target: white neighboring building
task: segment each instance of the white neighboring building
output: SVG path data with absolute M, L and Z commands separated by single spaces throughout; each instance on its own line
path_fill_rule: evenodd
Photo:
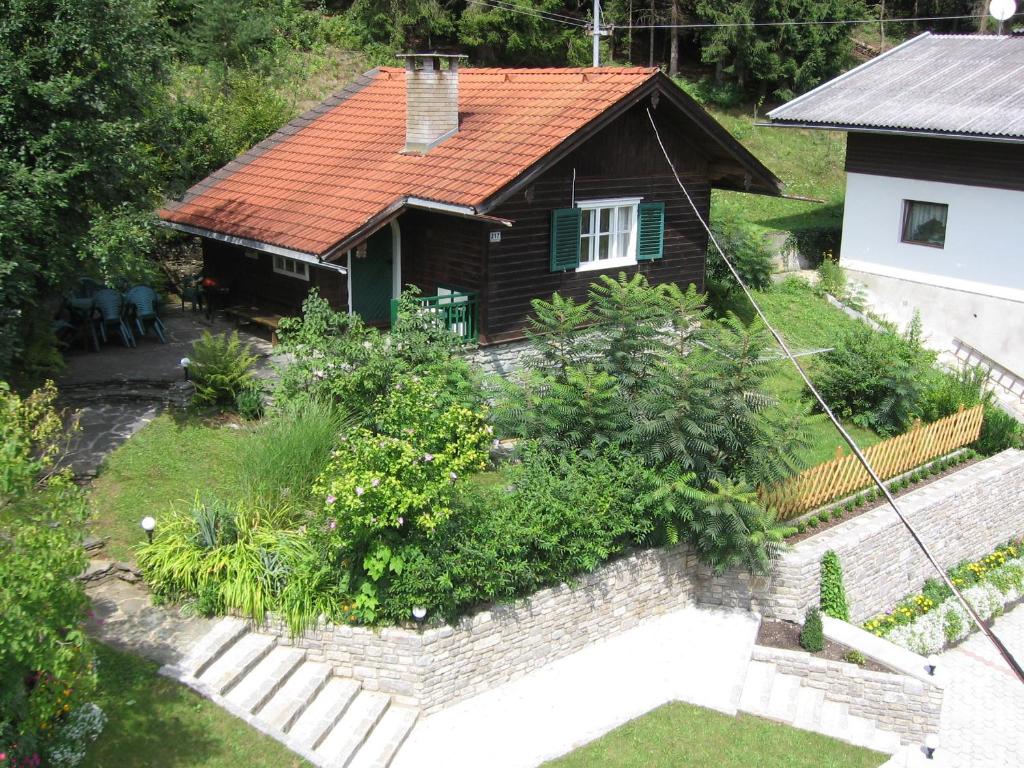
M 926 33 L 768 113 L 773 125 L 847 131 L 847 185 L 840 261 L 853 278 L 867 286 L 869 301 L 877 312 L 904 326 L 918 309 L 933 346 L 953 350 L 957 338 L 1024 377 L 1024 36 L 937 36 Z

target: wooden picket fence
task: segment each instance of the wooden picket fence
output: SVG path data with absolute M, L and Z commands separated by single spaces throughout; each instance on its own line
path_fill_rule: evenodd
M 871 446 L 863 451 L 880 477 L 885 480 L 913 469 L 930 460 L 972 443 L 979 438 L 982 423 L 983 407 L 979 405 L 925 425 L 918 422 L 906 433 Z M 758 489 L 761 500 L 767 507 L 775 509 L 780 520 L 788 520 L 808 511 L 866 488 L 871 484 L 870 477 L 854 455 L 842 455 L 842 446 L 837 446 L 836 458 L 811 468 L 775 486 Z

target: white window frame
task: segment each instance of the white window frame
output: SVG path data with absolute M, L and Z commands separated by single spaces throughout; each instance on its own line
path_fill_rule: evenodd
M 311 280 L 309 278 L 309 263 L 278 254 L 273 255 L 273 270 L 275 273 L 307 281 Z
M 630 197 L 576 201 L 576 205 L 581 211 L 581 230 L 580 261 L 576 271 L 592 271 L 612 269 L 637 265 L 638 210 L 642 197 Z M 600 235 L 593 229 L 599 225 L 600 213 L 591 214 L 591 231 L 583 231 L 583 211 L 599 211 L 603 209 L 612 209 L 609 238 L 609 258 L 602 260 L 590 260 L 591 253 L 596 250 Z M 625 253 L 618 253 L 620 241 L 617 235 L 623 232 L 618 226 L 618 209 L 630 207 L 632 224 Z

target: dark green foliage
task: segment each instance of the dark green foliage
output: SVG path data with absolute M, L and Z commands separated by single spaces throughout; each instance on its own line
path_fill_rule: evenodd
M 799 521 L 796 527 L 798 533 L 804 533 L 807 528 L 807 523 L 804 521 Z
M 253 366 L 257 359 L 248 346 L 240 341 L 238 333 L 213 335 L 205 330 L 203 336 L 193 344 L 189 369 L 191 379 L 195 385 L 195 405 L 234 405 L 240 392 L 251 386 L 253 379 Z
M 865 656 L 860 651 L 852 650 L 844 655 L 844 660 L 849 663 L 855 664 L 862 667 L 866 662 Z
M 807 520 L 807 525 L 813 529 L 817 528 L 820 524 L 820 520 L 818 516 L 813 516 Z
M 727 218 L 713 222 L 712 233 L 717 243 L 728 256 L 734 267 L 748 287 L 757 290 L 767 290 L 771 285 L 771 277 L 774 267 L 764 232 L 757 230 L 739 218 Z M 707 289 L 712 307 L 719 308 L 727 306 L 734 295 L 742 290 L 713 243 L 709 240 L 707 251 L 706 272 Z
M 926 580 L 922 588 L 921 593 L 935 605 L 939 605 L 945 600 L 952 595 L 952 591 L 942 580 L 935 578 L 931 578 Z
M 848 31 L 841 25 L 777 25 L 751 26 L 750 22 L 760 23 L 865 18 L 866 9 L 860 0 L 833 0 L 829 2 L 809 4 L 790 0 L 771 2 L 764 0 L 745 0 L 739 3 L 722 0 L 697 0 L 694 17 L 701 22 L 724 25 L 713 29 L 702 30 L 699 34 L 702 61 L 717 65 L 719 74 L 728 74 L 740 88 L 774 100 L 784 101 L 839 73 L 849 60 L 852 48 Z
M 834 254 L 839 252 L 841 239 L 841 217 L 837 212 L 836 224 L 827 226 L 801 228 L 790 232 L 787 242 L 787 247 L 793 248 L 813 265 L 820 265 L 825 259 L 827 254 Z
M 802 648 L 812 653 L 816 653 L 821 652 L 824 648 L 824 637 L 821 616 L 818 608 L 810 608 L 806 614 L 804 624 L 799 636 L 799 643 Z
M 980 403 L 990 403 L 993 397 L 987 388 L 987 374 L 981 367 L 961 366 L 953 370 L 934 370 L 929 377 L 928 385 L 923 394 L 921 404 L 921 415 L 924 420 L 930 422 L 954 414 L 961 408 L 970 408 Z
M 905 431 L 919 414 L 924 385 L 934 358 L 934 353 L 924 350 L 913 333 L 902 335 L 890 332 L 878 332 L 865 325 L 858 324 L 844 331 L 833 350 L 821 356 L 815 382 L 822 395 L 838 415 L 884 435 L 893 435 Z
M 948 644 L 955 642 L 963 630 L 963 620 L 959 612 L 951 609 L 947 611 L 943 617 L 943 631 L 945 639 Z
M 821 563 L 820 588 L 820 605 L 822 612 L 831 617 L 845 621 L 849 621 L 849 615 L 840 560 L 837 554 L 830 549 L 823 555 Z
M 262 417 L 264 409 L 262 388 L 256 384 L 249 384 L 238 391 L 235 400 L 235 408 L 238 414 L 243 418 L 251 420 L 255 420 Z
M 1018 421 L 995 405 L 985 405 L 981 434 L 974 447 L 979 453 L 985 456 L 992 455 L 1008 448 L 1019 448 L 1024 446 L 1024 431 Z

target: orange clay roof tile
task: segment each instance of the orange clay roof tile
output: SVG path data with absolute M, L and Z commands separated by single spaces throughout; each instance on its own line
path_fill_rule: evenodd
M 459 76 L 460 131 L 422 156 L 400 154 L 405 144 L 405 73 L 403 68 L 380 68 L 363 75 L 358 81 L 288 125 L 266 141 L 189 190 L 180 202 L 171 202 L 158 214 L 167 221 L 321 256 L 397 201 L 407 196 L 466 206 L 479 206 L 596 117 L 654 76 L 657 70 L 645 68 L 552 69 L 460 69 Z

